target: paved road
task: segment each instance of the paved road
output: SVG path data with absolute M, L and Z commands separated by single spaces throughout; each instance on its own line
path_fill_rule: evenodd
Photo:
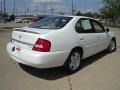
M 31 24 L 33 22 L 27 23 L 16 23 L 12 22 L 8 22 L 6 23 L 0 23 L 0 29 L 4 29 L 15 28 L 23 27 Z
M 117 37 L 117 51 L 113 53 L 108 54 L 105 52 L 103 52 L 82 61 L 82 63 L 81 70 L 80 70 L 74 74 L 70 75 L 67 75 L 64 70 L 60 69 L 62 68 L 46 69 L 42 70 L 29 67 L 19 64 L 10 58 L 5 50 L 7 42 L 9 42 L 11 37 L 11 31 L 0 31 L 0 90 L 120 90 L 120 29 L 114 29 L 114 31 Z

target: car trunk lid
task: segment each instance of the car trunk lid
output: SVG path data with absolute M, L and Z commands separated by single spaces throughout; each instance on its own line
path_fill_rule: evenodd
M 14 29 L 14 30 L 12 34 L 12 43 L 13 43 L 18 47 L 19 47 L 23 48 L 21 47 L 25 48 L 32 49 L 33 45 L 34 45 L 38 38 L 40 38 L 41 35 L 45 34 L 50 32 L 50 30 L 41 30 L 30 28 L 18 28 Z

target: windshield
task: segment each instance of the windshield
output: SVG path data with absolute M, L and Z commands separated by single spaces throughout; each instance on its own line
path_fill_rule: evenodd
M 53 16 L 55 17 L 46 17 L 42 19 L 37 22 L 30 25 L 28 26 L 31 28 L 45 29 L 59 29 L 64 27 L 72 18 L 73 17 L 57 17 Z

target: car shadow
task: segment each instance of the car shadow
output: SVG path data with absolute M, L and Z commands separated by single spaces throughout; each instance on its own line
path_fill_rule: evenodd
M 64 69 L 60 67 L 47 69 L 41 69 L 35 68 L 28 66 L 27 66 L 23 64 L 19 63 L 19 66 L 26 72 L 36 77 L 41 78 L 47 80 L 56 80 L 67 76 L 71 74 L 67 74 L 65 70 Z M 108 53 L 105 51 L 102 52 L 88 58 L 81 61 L 81 66 L 79 71 L 91 64 L 99 60 L 101 60 L 99 59 L 107 55 Z

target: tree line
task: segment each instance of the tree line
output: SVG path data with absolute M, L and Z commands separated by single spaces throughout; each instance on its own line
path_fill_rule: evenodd
M 100 9 L 99 14 L 97 13 L 93 13 L 89 12 L 85 13 L 81 13 L 79 10 L 76 14 L 77 15 L 81 15 L 95 18 L 101 18 L 99 17 L 104 18 L 110 19 L 114 22 L 112 23 L 115 23 L 115 20 L 120 17 L 120 0 L 103 0 L 104 6 Z
M 120 18 L 120 0 L 103 0 L 104 4 L 104 7 L 101 8 L 100 13 L 102 14 L 107 18 L 113 19 L 112 20 L 114 24 L 115 22 L 115 21 L 119 16 Z

